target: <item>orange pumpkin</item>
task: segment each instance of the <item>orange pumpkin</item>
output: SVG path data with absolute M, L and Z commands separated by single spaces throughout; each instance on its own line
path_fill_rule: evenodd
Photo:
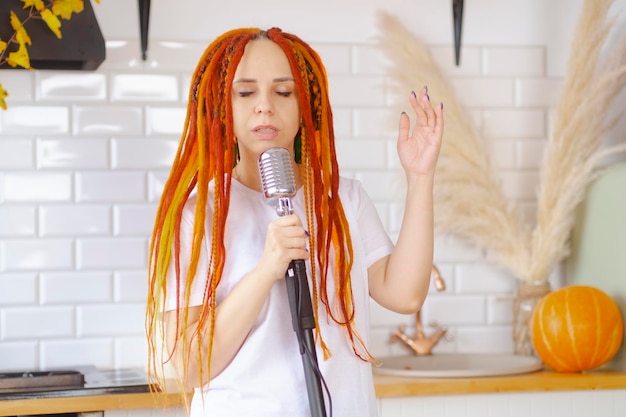
M 574 285 L 561 288 L 544 296 L 537 304 L 531 319 L 532 343 L 537 354 L 549 368 L 564 372 L 577 372 L 597 368 L 612 359 L 620 347 L 623 335 L 623 323 L 618 306 L 612 298 L 602 291 L 594 287 L 579 285 Z

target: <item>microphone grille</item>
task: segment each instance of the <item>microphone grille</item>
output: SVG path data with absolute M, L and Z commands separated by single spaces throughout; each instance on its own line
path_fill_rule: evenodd
M 271 148 L 260 154 L 258 161 L 258 166 L 261 184 L 265 198 L 268 199 L 268 202 L 271 206 L 278 198 L 285 197 L 293 197 L 296 193 L 296 187 L 292 164 L 291 157 L 287 149 L 281 148 Z

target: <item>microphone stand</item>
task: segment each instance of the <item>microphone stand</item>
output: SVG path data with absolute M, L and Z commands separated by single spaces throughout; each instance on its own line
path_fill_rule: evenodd
M 315 320 L 307 277 L 305 260 L 292 260 L 286 272 L 286 284 L 292 319 L 293 328 L 297 336 L 304 372 L 310 409 L 312 417 L 327 417 L 321 383 L 321 376 L 319 372 L 314 339 L 312 331 L 315 327 Z M 293 213 L 290 198 L 279 198 L 277 212 L 280 216 Z

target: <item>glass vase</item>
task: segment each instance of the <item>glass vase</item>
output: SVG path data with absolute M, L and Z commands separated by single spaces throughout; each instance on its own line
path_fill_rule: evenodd
M 546 282 L 532 283 L 520 282 L 519 286 L 514 298 L 513 307 L 513 334 L 514 352 L 515 354 L 531 356 L 535 355 L 534 349 L 532 343 L 531 320 L 534 309 L 539 300 L 551 291 L 550 285 Z

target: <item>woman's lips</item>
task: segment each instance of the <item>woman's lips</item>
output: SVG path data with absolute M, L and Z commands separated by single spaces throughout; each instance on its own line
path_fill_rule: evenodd
M 258 138 L 267 140 L 268 139 L 272 139 L 276 138 L 279 132 L 278 128 L 270 125 L 261 125 L 255 127 L 252 131 L 254 135 Z

